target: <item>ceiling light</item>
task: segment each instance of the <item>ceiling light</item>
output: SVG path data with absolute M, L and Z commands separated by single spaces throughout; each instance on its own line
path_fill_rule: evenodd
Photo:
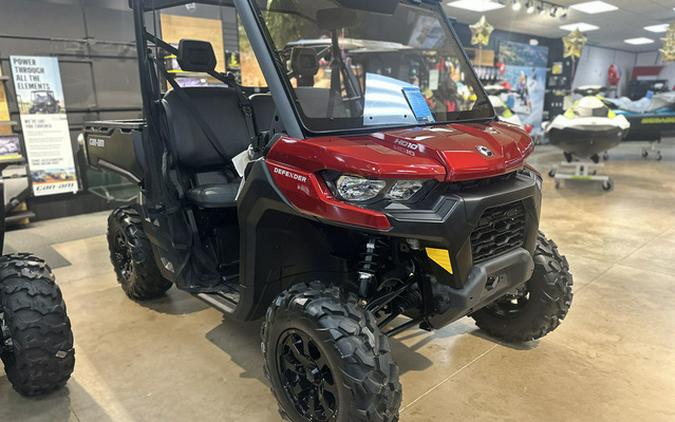
M 658 24 L 660 25 L 656 25 L 648 26 L 644 27 L 645 30 L 656 33 L 660 33 L 667 32 L 668 28 L 669 28 L 669 24 Z
M 559 10 L 559 8 L 554 6 L 550 10 L 550 15 L 553 19 L 554 18 L 556 17 Z
M 526 13 L 529 14 L 533 14 L 535 10 L 535 6 L 534 2 L 530 1 L 529 0 L 526 4 Z
M 518 0 L 514 0 L 512 4 L 512 10 L 514 11 L 518 11 L 521 9 L 522 5 L 520 1 Z
M 568 9 L 566 8 L 561 8 L 559 17 L 563 19 L 566 18 L 567 18 L 568 13 Z
M 625 43 L 633 45 L 641 45 L 650 44 L 654 42 L 654 40 L 649 38 L 643 37 L 640 37 L 636 38 L 628 39 L 624 40 Z
M 542 16 L 546 14 L 546 9 L 544 4 L 542 2 L 538 8 L 539 14 L 540 15 Z
M 618 10 L 618 7 L 608 3 L 601 1 L 592 1 L 580 3 L 570 6 L 572 8 L 581 12 L 589 14 L 595 14 L 608 12 Z
M 478 12 L 485 12 L 493 10 L 500 9 L 504 7 L 504 5 L 491 0 L 459 0 L 448 3 L 448 6 Z
M 561 29 L 568 31 L 573 31 L 578 29 L 579 31 L 584 32 L 585 32 L 597 30 L 600 28 L 598 26 L 586 23 L 581 22 L 579 23 L 568 24 L 560 26 L 560 30 Z

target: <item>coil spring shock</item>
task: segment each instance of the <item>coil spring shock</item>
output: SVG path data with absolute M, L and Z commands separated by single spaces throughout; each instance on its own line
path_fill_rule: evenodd
M 360 295 L 364 298 L 368 296 L 369 287 L 371 286 L 376 279 L 376 274 L 382 267 L 381 258 L 386 255 L 382 252 L 389 247 L 383 240 L 373 236 L 366 237 L 367 238 L 360 256 L 358 267 L 359 283 L 360 281 L 359 291 Z

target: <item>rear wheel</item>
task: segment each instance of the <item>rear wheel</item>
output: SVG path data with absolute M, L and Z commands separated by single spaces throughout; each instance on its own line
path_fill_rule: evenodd
M 566 315 L 571 305 L 573 295 L 572 290 L 573 279 L 566 258 L 559 253 L 556 244 L 540 233 L 538 239 L 534 257 L 535 268 L 532 278 L 518 290 L 504 296 L 486 307 L 471 315 L 474 319 L 478 327 L 495 337 L 510 342 L 523 342 L 540 338 L 557 328 Z
M 29 254 L 15 254 L 0 257 L 0 352 L 7 376 L 14 389 L 25 396 L 35 396 L 48 393 L 65 385 L 72 373 L 74 365 L 73 337 L 63 298 L 50 269 L 42 259 Z
M 268 309 L 262 329 L 262 350 L 265 361 L 265 373 L 272 386 L 272 390 L 279 403 L 281 416 L 292 421 L 376 421 L 380 422 L 397 421 L 401 397 L 401 386 L 398 379 L 398 368 L 391 356 L 389 341 L 379 330 L 375 318 L 360 306 L 355 296 L 342 292 L 336 287 L 328 287 L 316 282 L 309 284 L 299 284 L 282 293 Z
M 107 237 L 111 260 L 119 283 L 127 295 L 131 298 L 137 300 L 153 299 L 161 296 L 171 287 L 172 283 L 163 278 L 154 260 L 151 244 L 143 230 L 141 214 L 138 209 L 132 206 L 115 209 L 109 217 Z

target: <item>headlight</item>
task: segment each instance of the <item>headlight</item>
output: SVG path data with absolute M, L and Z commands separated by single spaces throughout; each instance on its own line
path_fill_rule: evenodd
M 421 190 L 424 185 L 424 181 L 420 180 L 398 180 L 385 196 L 388 200 L 389 199 L 400 201 L 406 201 L 411 199 L 415 194 Z
M 386 182 L 382 180 L 378 180 L 368 179 L 356 176 L 349 176 L 343 175 L 338 178 L 336 184 L 336 189 L 338 194 L 343 200 L 357 202 L 361 202 L 370 200 L 376 197 L 386 186 Z

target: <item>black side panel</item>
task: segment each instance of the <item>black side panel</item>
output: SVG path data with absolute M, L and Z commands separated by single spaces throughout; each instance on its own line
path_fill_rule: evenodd
M 262 317 L 270 302 L 284 289 L 295 283 L 320 279 L 335 283 L 343 283 L 346 278 L 346 263 L 336 256 L 332 246 L 324 232 L 323 226 L 314 220 L 300 215 L 284 199 L 275 187 L 264 161 L 260 160 L 252 164 L 238 204 L 238 211 L 241 234 L 240 302 L 234 317 L 244 320 L 250 320 Z

